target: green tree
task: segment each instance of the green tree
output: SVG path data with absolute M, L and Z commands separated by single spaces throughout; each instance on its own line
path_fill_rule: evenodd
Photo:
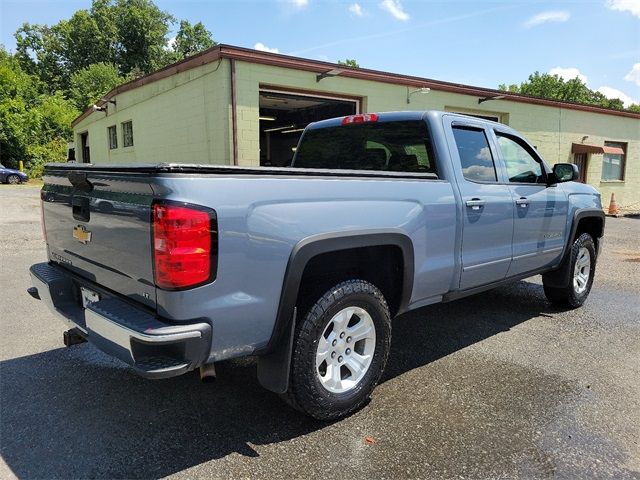
M 173 50 L 176 60 L 180 60 L 187 57 L 214 46 L 217 44 L 213 39 L 211 32 L 207 30 L 201 21 L 192 26 L 187 20 L 180 21 L 180 27 L 175 39 L 175 43 L 173 46 Z
M 115 65 L 107 63 L 95 63 L 84 68 L 73 74 L 70 80 L 69 98 L 73 101 L 75 105 L 79 110 L 83 110 L 94 103 L 111 90 L 117 86 L 127 81 L 127 77 L 119 75 L 117 67 Z
M 91 10 L 77 10 L 69 20 L 63 20 L 52 26 L 25 23 L 16 32 L 16 55 L 23 69 L 45 81 L 50 92 L 69 89 L 69 80 L 74 73 L 95 63 L 111 63 L 117 65 L 120 74 L 126 75 L 132 72 L 148 73 L 174 60 L 166 55 L 166 46 L 171 25 L 175 22 L 174 17 L 158 8 L 151 0 L 93 0 Z M 201 34 L 199 26 L 195 34 Z
M 14 34 L 16 41 L 16 53 L 15 57 L 24 71 L 37 76 L 46 83 L 49 92 L 53 92 L 66 86 L 67 71 L 65 65 L 58 27 L 25 23 Z
M 66 144 L 71 135 L 71 121 L 79 114 L 72 104 L 59 93 L 52 95 L 48 94 L 44 84 L 35 75 L 31 75 L 22 68 L 19 60 L 0 47 L 0 162 L 8 166 L 17 167 L 19 160 L 24 160 L 27 171 L 33 176 L 41 173 L 42 165 L 48 161 L 63 161 Z
M 166 65 L 166 48 L 170 26 L 175 20 L 170 14 L 161 10 L 150 0 L 116 0 L 112 7 L 112 16 L 118 36 L 118 42 L 116 50 L 116 61 L 122 74 L 128 74 L 137 69 L 145 74 Z
M 627 106 L 627 110 L 632 111 L 630 112 L 640 113 L 640 104 L 634 104 L 636 103 L 632 104 L 628 107 Z
M 355 59 L 347 59 L 343 60 L 338 60 L 337 64 L 352 68 L 360 68 L 360 66 Z
M 607 108 L 620 109 L 624 109 L 624 105 L 622 99 L 609 99 L 599 92 L 589 89 L 587 85 L 577 77 L 569 80 L 565 80 L 557 75 L 543 74 L 535 72 L 528 77 L 528 80 L 519 84 L 501 84 L 498 88 L 503 91 L 528 95 L 549 99 L 601 106 Z

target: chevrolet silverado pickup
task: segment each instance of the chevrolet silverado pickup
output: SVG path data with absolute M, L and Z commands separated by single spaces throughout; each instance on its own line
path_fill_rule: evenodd
M 258 381 L 294 407 L 318 419 L 337 419 L 364 406 L 383 372 L 389 351 L 393 318 L 405 312 L 437 302 L 446 302 L 541 273 L 547 300 L 571 308 L 580 307 L 590 293 L 605 223 L 600 196 L 594 188 L 577 182 L 577 166 L 566 163 L 549 166 L 524 136 L 505 125 L 458 114 L 430 111 L 361 114 L 308 124 L 289 167 L 269 168 L 174 164 L 101 165 L 51 164 L 46 167 L 41 195 L 43 228 L 49 261 L 31 266 L 32 287 L 28 290 L 70 326 L 64 335 L 67 346 L 86 341 L 129 364 L 137 374 L 154 379 L 171 377 L 199 368 L 201 373 L 220 360 L 256 355 Z

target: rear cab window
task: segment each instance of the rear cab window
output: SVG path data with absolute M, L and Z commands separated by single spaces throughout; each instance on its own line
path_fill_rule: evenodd
M 426 122 L 418 120 L 407 121 L 368 122 L 313 129 L 308 130 L 303 136 L 294 158 L 292 168 L 361 170 L 436 174 L 436 164 L 428 132 Z

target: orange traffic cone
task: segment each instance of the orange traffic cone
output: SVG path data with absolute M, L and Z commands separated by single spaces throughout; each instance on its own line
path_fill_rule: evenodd
M 617 202 L 614 193 L 612 193 L 609 205 L 608 212 L 609 215 L 617 215 L 619 214 L 619 210 Z

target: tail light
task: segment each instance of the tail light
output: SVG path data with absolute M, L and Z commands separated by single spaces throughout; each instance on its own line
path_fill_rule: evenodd
M 40 203 L 41 211 L 40 209 L 41 217 L 41 225 L 43 238 L 46 244 L 47 242 L 48 244 L 47 240 L 45 224 L 44 209 L 45 199 L 47 194 L 44 190 L 40 190 L 40 197 L 41 201 Z
M 374 113 L 368 114 L 361 114 L 346 116 L 342 119 L 342 125 L 355 124 L 365 123 L 370 122 L 378 122 L 378 114 Z
M 211 282 L 215 279 L 217 266 L 217 219 L 215 211 L 202 207 L 181 203 L 167 202 L 153 203 L 153 237 L 154 275 L 155 283 L 159 288 L 173 290 L 189 288 Z

